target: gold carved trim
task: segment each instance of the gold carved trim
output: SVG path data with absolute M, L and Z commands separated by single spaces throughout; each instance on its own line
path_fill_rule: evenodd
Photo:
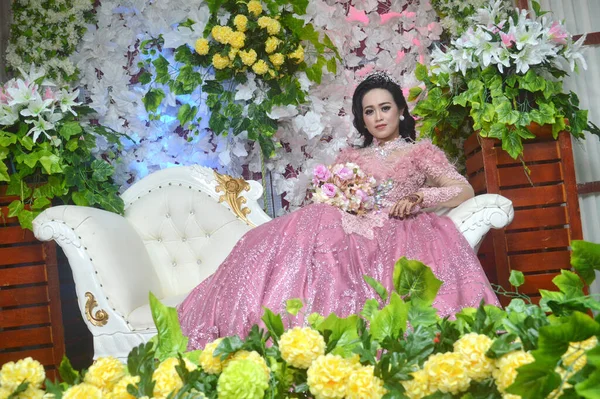
M 246 207 L 241 207 L 247 202 L 246 198 L 240 195 L 244 191 L 250 191 L 250 184 L 242 178 L 234 178 L 231 176 L 214 171 L 215 178 L 218 183 L 215 189 L 216 192 L 225 192 L 219 198 L 219 202 L 225 201 L 230 207 L 234 214 L 251 227 L 256 227 L 246 216 L 252 211 Z
M 101 327 L 107 324 L 109 316 L 108 316 L 107 312 L 101 309 L 93 313 L 93 309 L 98 306 L 97 302 L 94 296 L 91 292 L 86 292 L 85 296 L 86 296 L 85 312 L 87 320 L 93 325 L 97 327 Z

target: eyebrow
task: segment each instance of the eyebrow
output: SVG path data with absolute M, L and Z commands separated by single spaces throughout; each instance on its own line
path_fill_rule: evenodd
M 386 105 L 388 104 L 391 104 L 391 102 L 384 102 L 377 105 L 381 106 Z M 373 107 L 372 105 L 368 105 L 364 107 L 365 109 L 368 108 Z

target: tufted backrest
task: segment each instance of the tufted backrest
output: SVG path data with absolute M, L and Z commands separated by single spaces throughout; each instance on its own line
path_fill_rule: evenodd
M 155 189 L 137 200 L 127 208 L 125 217 L 134 227 L 142 239 L 164 290 L 165 295 L 169 296 L 182 294 L 188 292 L 216 270 L 237 242 L 251 227 L 237 218 L 230 210 L 205 193 L 187 186 L 176 184 Z

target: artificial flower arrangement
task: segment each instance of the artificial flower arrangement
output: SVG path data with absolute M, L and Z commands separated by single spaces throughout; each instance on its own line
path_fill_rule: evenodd
M 432 306 L 441 283 L 423 263 L 402 258 L 395 265 L 391 294 L 376 280 L 365 277 L 379 297 L 367 301 L 360 313 L 343 318 L 334 315 L 302 314 L 302 300 L 292 299 L 286 303 L 287 315 L 279 315 L 266 308 L 262 326 L 254 325 L 244 341 L 236 336 L 221 338 L 207 344 L 202 351 L 186 352 L 187 338 L 182 335 L 175 308 L 165 307 L 150 293 L 150 303 L 158 335 L 149 342 L 132 349 L 126 365 L 113 358 L 100 358 L 84 373 L 73 370 L 66 358 L 60 366 L 61 383 L 46 380 L 44 391 L 41 387 L 44 375 L 42 366 L 30 358 L 4 364 L 0 370 L 0 398 L 40 398 L 47 393 L 63 399 L 132 398 L 181 399 L 185 398 L 254 399 L 271 398 L 360 399 L 440 399 L 597 398 L 597 388 L 600 384 L 600 320 L 590 317 L 590 311 L 600 309 L 600 300 L 583 293 L 583 283 L 577 274 L 564 269 L 553 281 L 560 291 L 540 290 L 542 297 L 539 305 L 532 304 L 529 298 L 517 292 L 507 293 L 515 297 L 505 309 L 482 304 L 477 308 L 465 308 L 450 319 L 440 319 Z M 583 241 L 573 241 L 572 265 L 587 284 L 591 283 L 600 267 L 600 245 Z M 294 318 L 306 321 L 303 327 L 284 328 L 285 321 Z M 523 273 L 512 272 L 511 283 L 516 287 L 523 283 Z
M 19 68 L 21 77 L 8 80 L 0 89 L 0 182 L 7 182 L 5 195 L 20 197 L 8 205 L 8 217 L 17 217 L 22 227 L 31 229 L 33 219 L 57 198 L 66 203 L 97 207 L 122 214 L 124 205 L 118 194 L 118 186 L 112 182 L 113 166 L 104 159 L 96 159 L 93 154 L 98 136 L 118 146 L 121 136 L 101 126 L 92 124 L 82 119 L 93 111 L 76 101 L 80 91 L 58 87 L 46 79 L 44 70 L 32 67 L 29 74 Z
M 305 102 L 307 90 L 299 80 L 297 73 L 304 72 L 309 79 L 316 82 L 321 82 L 323 66 L 335 73 L 339 56 L 336 48 L 327 36 L 321 37 L 311 23 L 307 24 L 296 16 L 305 14 L 308 1 L 253 0 L 247 1 L 227 0 L 223 1 L 209 0 L 210 16 L 203 33 L 199 32 L 193 49 L 184 44 L 175 50 L 176 65 L 170 64 L 164 56 L 157 51 L 161 45 L 162 38 L 143 42 L 140 47 L 146 59 L 138 81 L 151 86 L 144 97 L 144 103 L 147 111 L 158 115 L 158 108 L 166 95 L 166 85 L 174 96 L 198 94 L 198 103 L 205 102 L 211 112 L 209 127 L 217 135 L 231 133 L 237 135 L 245 131 L 250 140 L 258 141 L 265 155 L 270 156 L 274 154 L 276 144 L 272 138 L 277 129 L 277 121 L 268 116 L 274 106 L 300 105 Z M 180 107 L 177 116 L 181 126 L 191 132 L 197 133 L 199 107 L 186 104 Z M 253 87 L 249 96 L 237 90 L 240 86 Z M 191 26 L 195 21 L 188 20 L 179 26 Z M 310 63 L 306 57 L 307 51 L 311 52 Z
M 563 93 L 563 78 L 569 73 L 575 71 L 579 61 L 586 68 L 585 60 L 580 52 L 585 36 L 575 42 L 562 24 L 547 17 L 534 0 L 532 15 L 526 10 L 512 9 L 507 19 L 502 18 L 503 2 L 496 0 L 493 4 L 480 10 L 471 19 L 471 27 L 444 49 L 438 48 L 433 51 L 430 70 L 421 64 L 416 67 L 416 77 L 426 85 L 426 96 L 421 96 L 422 88 L 416 88 L 411 91 L 410 100 L 420 98 L 413 112 L 422 118 L 421 135 L 430 138 L 452 156 L 457 157 L 462 153 L 462 141 L 474 131 L 479 131 L 480 136 L 500 139 L 503 149 L 516 159 L 523 151 L 523 141 L 537 137 L 530 130 L 530 124 L 552 125 L 552 133 L 555 139 L 560 131 L 569 131 L 575 138 L 582 138 L 584 129 L 599 135 L 600 130 L 587 120 L 587 110 L 580 110 L 576 93 Z
M 312 201 L 320 203 L 324 203 L 335 206 L 346 212 L 358 215 L 364 214 L 375 207 L 375 199 L 374 195 L 376 183 L 374 178 L 365 174 L 357 164 L 348 162 L 326 166 L 322 164 L 315 166 L 312 179 L 313 189 Z
M 87 30 L 87 25 L 95 21 L 93 12 L 94 2 L 90 0 L 38 0 L 34 1 L 26 0 L 16 0 L 11 3 L 13 18 L 10 39 L 6 54 L 7 66 L 16 73 L 18 68 L 26 68 L 32 63 L 39 66 L 44 65 L 47 72 L 47 77 L 59 82 L 76 81 L 78 73 L 77 69 L 69 57 L 75 50 L 81 38 Z
M 489 0 L 431 0 L 431 5 L 440 18 L 440 23 L 444 31 L 442 35 L 450 38 L 460 36 L 470 25 L 470 18 L 478 13 L 478 11 L 489 5 Z M 502 0 L 503 10 L 498 10 L 504 14 L 499 15 L 500 19 L 504 19 L 508 16 L 505 10 L 515 3 L 511 0 Z

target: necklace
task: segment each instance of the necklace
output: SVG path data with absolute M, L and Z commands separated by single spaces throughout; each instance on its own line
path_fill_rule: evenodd
M 372 147 L 376 154 L 383 158 L 387 158 L 388 155 L 397 149 L 403 147 L 407 142 L 403 138 L 399 138 L 394 140 L 380 144 L 376 144 L 372 146 Z

